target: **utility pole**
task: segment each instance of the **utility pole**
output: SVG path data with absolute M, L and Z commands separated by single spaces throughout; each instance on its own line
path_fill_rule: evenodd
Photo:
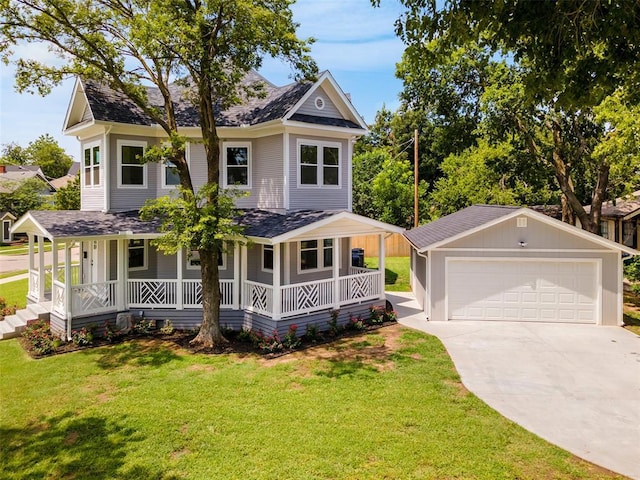
M 414 132 L 414 227 L 418 227 L 419 222 L 418 213 L 419 209 L 418 204 L 419 199 L 418 190 L 418 157 L 419 159 L 418 150 L 418 129 L 415 129 Z

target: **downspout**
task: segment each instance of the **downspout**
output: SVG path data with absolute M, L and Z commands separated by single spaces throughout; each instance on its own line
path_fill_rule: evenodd
M 428 250 L 426 256 L 419 252 L 416 248 L 416 254 L 423 258 L 425 258 L 426 262 L 426 286 L 428 294 L 428 301 L 427 303 L 428 307 L 425 313 L 426 319 L 430 321 L 431 315 L 431 297 L 432 293 L 431 288 L 431 259 L 430 250 Z M 425 297 L 425 303 L 427 300 Z
M 110 188 L 110 177 L 109 140 L 108 136 L 113 126 L 109 126 L 105 131 L 103 136 L 104 150 L 104 158 L 102 162 L 104 166 L 104 212 L 110 212 L 110 199 L 111 195 Z

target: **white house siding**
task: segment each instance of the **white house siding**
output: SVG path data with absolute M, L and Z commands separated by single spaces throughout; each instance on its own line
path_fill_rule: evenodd
M 339 111 L 324 90 L 320 87 L 306 100 L 296 112 L 300 114 L 310 115 L 331 118 L 343 118 L 342 114 Z M 316 98 L 321 98 L 324 106 L 321 110 L 316 107 Z
M 348 156 L 349 152 L 347 140 L 338 140 L 312 136 L 289 135 L 289 144 L 290 159 L 289 164 L 290 191 L 289 210 L 303 210 L 307 209 L 318 210 L 347 210 L 349 205 L 349 186 L 348 182 L 349 170 Z M 303 139 L 324 142 L 340 143 L 341 147 L 340 170 L 340 187 L 315 187 L 299 186 L 298 139 Z
M 191 180 L 196 189 L 205 184 L 207 179 L 207 165 L 205 149 L 203 143 L 189 143 L 189 164 Z
M 237 204 L 239 208 L 257 208 L 275 210 L 284 209 L 284 178 L 283 135 L 275 135 L 251 140 L 251 176 L 252 188 L 250 192 L 250 196 L 239 198 Z
M 92 211 L 100 211 L 104 209 L 105 203 L 105 166 L 104 147 L 103 136 L 97 136 L 82 140 L 80 151 L 81 164 L 80 168 L 81 172 L 81 210 Z M 97 141 L 99 143 L 101 160 L 100 167 L 100 185 L 96 187 L 93 186 L 89 187 L 85 187 L 84 150 L 86 146 L 96 144 Z
M 425 298 L 428 298 L 426 278 L 426 264 L 427 260 L 423 256 L 418 255 L 416 251 L 412 249 L 411 255 L 413 279 L 412 290 L 419 305 L 424 309 L 425 307 Z

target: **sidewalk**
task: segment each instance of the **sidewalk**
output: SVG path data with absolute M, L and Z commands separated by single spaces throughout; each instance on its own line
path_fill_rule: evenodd
M 24 273 L 4 278 L 0 279 L 0 284 L 3 284 L 12 282 L 20 280 L 27 279 L 29 275 L 28 271 L 27 273 Z

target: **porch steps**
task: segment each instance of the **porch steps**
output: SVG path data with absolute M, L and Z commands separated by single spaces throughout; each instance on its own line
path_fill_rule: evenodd
M 0 340 L 12 338 L 19 336 L 26 327 L 27 322 L 37 320 L 49 320 L 50 314 L 46 304 L 30 304 L 24 309 L 18 310 L 15 314 L 6 316 L 3 321 L 0 321 Z

